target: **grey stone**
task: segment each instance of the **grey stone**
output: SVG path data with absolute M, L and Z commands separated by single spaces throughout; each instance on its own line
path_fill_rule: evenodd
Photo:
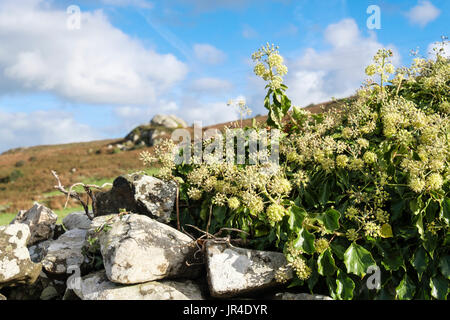
M 200 288 L 197 284 L 190 280 L 180 281 L 160 281 L 162 282 L 153 281 L 135 285 L 121 285 L 109 281 L 104 271 L 100 271 L 88 275 L 82 278 L 80 288 L 73 290 L 82 300 L 202 300 L 203 298 Z
M 187 266 L 186 261 L 192 262 L 193 254 L 197 249 L 190 237 L 167 225 L 156 221 L 146 216 L 137 214 L 129 214 L 121 216 L 115 215 L 104 216 L 95 218 L 88 233 L 88 237 L 97 237 L 107 276 L 113 283 L 132 284 L 167 278 L 194 278 L 198 276 L 201 266 Z M 106 232 L 94 232 L 105 225 L 109 225 Z
M 27 245 L 32 245 L 38 242 L 46 240 L 52 238 L 53 236 L 55 225 L 58 217 L 52 210 L 42 205 L 35 203 L 32 208 L 27 211 L 23 210 L 19 211 L 16 217 L 12 220 L 11 224 L 22 223 L 28 225 L 31 235 L 28 241 Z
M 275 300 L 333 300 L 331 297 L 327 296 L 314 294 L 300 293 L 293 293 L 285 292 L 283 293 L 279 293 L 275 294 L 274 299 Z
M 175 202 L 177 185 L 174 181 L 166 182 L 151 176 L 139 174 L 134 174 L 124 175 L 119 177 L 114 180 L 112 189 L 106 192 L 101 192 L 96 194 L 96 199 L 95 204 L 97 216 L 110 214 L 119 213 L 120 209 L 125 209 L 129 212 L 137 213 L 147 215 L 165 223 L 169 222 Z
M 286 270 L 286 277 L 292 280 L 293 274 L 283 254 L 278 252 L 261 251 L 239 248 L 235 247 L 228 243 L 208 240 L 206 244 L 206 257 L 208 281 L 212 297 L 231 297 L 243 294 L 253 293 L 265 289 L 274 288 L 280 285 L 275 279 L 275 275 L 276 271 L 282 268 Z
M 51 274 L 57 275 L 68 274 L 68 267 L 70 267 L 69 272 L 70 274 L 71 268 L 79 268 L 86 260 L 82 252 L 82 248 L 85 241 L 87 230 L 77 229 L 73 229 L 68 231 L 58 238 L 57 240 L 53 241 L 47 249 L 47 253 L 45 257 L 42 261 L 42 264 L 45 271 Z
M 28 248 L 31 260 L 36 263 L 37 263 L 41 262 L 47 253 L 47 250 L 53 240 L 47 240 L 38 243 L 29 247 Z
M 41 293 L 40 298 L 42 300 L 50 300 L 55 298 L 59 296 L 59 294 L 55 287 L 51 286 L 47 286 Z
M 77 229 L 85 229 L 85 230 L 89 229 L 89 228 L 91 224 L 91 220 L 89 219 L 84 211 L 80 211 L 78 212 L 74 212 L 69 214 L 65 217 L 64 217 L 62 222 L 63 222 L 64 227 L 68 230 Z
M 26 285 L 33 284 L 38 277 L 42 269 L 42 265 L 33 263 L 30 258 L 29 252 L 26 245 L 31 236 L 29 226 L 21 223 L 17 223 L 6 226 L 0 227 L 0 288 L 8 286 L 12 286 L 25 284 Z

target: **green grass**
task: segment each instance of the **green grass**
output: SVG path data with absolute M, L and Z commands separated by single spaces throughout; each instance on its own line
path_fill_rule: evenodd
M 67 208 L 62 210 L 58 210 L 54 211 L 58 216 L 57 224 L 61 224 L 62 223 L 62 219 L 68 215 L 69 214 L 76 211 L 83 211 L 83 207 L 79 207 L 71 208 Z M 17 214 L 11 213 L 0 213 L 0 226 L 4 225 L 8 225 L 13 219 L 16 215 Z

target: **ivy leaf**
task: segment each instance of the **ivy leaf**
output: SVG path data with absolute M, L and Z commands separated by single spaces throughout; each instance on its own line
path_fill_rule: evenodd
M 296 241 L 294 245 L 296 249 L 297 248 L 301 248 L 305 253 L 312 254 L 315 252 L 314 243 L 315 238 L 314 235 L 309 232 L 304 228 L 302 228 L 299 233 Z
M 431 295 L 435 298 L 439 300 L 444 300 L 447 298 L 448 292 L 448 280 L 439 275 L 434 277 L 430 278 L 430 281 Z
M 292 205 L 290 209 L 290 214 L 288 222 L 291 230 L 295 232 L 296 232 L 302 228 L 302 224 L 304 219 L 306 215 L 306 211 L 302 208 L 299 207 L 295 205 Z
M 442 210 L 440 216 L 448 225 L 450 222 L 450 198 L 447 197 L 446 196 L 442 202 Z
M 223 206 L 217 206 L 213 208 L 213 214 L 214 218 L 216 218 L 218 223 L 221 224 L 222 224 L 225 219 L 227 210 L 227 207 Z
M 346 267 L 348 273 L 352 273 L 359 276 L 363 278 L 367 271 L 370 266 L 376 265 L 376 263 L 372 256 L 370 252 L 361 246 L 353 242 L 347 249 L 344 255 L 344 263 Z
M 335 240 L 336 241 L 331 242 L 330 246 L 333 252 L 338 258 L 339 260 L 343 260 L 344 259 L 344 255 L 345 251 L 346 250 L 344 246 L 340 244 Z
M 423 217 L 422 213 L 419 213 L 415 219 L 415 223 L 414 224 L 416 227 L 421 239 L 424 240 L 424 232 L 423 221 Z
M 398 249 L 389 250 L 387 249 L 383 249 L 382 254 L 383 255 L 383 259 L 381 262 L 385 269 L 389 271 L 396 271 L 401 267 L 402 267 L 406 270 L 402 255 Z
M 423 238 L 423 247 L 425 248 L 432 258 L 433 258 L 434 251 L 437 247 L 438 243 L 438 236 L 433 234 L 429 232 L 426 232 Z
M 413 299 L 416 289 L 416 287 L 413 282 L 408 276 L 406 273 L 404 277 L 396 289 L 396 298 L 402 300 L 409 300 Z
M 334 209 L 329 209 L 318 217 L 323 223 L 326 229 L 331 232 L 339 228 L 339 223 L 340 215 L 339 211 L 338 211 Z
M 336 291 L 336 295 L 338 299 L 343 300 L 351 300 L 353 297 L 353 292 L 355 288 L 355 284 L 351 278 L 342 271 L 338 269 L 336 283 L 337 284 Z
M 439 263 L 439 267 L 442 274 L 445 277 L 449 280 L 450 280 L 450 257 L 449 255 L 445 255 L 440 259 Z
M 415 268 L 418 274 L 419 281 L 421 280 L 423 272 L 426 270 L 429 262 L 429 259 L 425 250 L 423 247 L 419 247 L 415 252 L 413 256 L 410 261 L 412 266 Z
M 319 279 L 319 275 L 317 271 L 317 266 L 316 261 L 314 257 L 312 257 L 308 260 L 307 265 L 311 268 L 312 272 L 310 276 L 307 281 L 308 287 L 311 293 L 313 293 L 314 286 L 315 286 Z
M 330 276 L 334 274 L 337 268 L 336 267 L 334 259 L 330 250 L 329 248 L 319 255 L 317 262 L 318 268 L 318 273 L 321 275 L 326 276 Z
M 390 225 L 386 223 L 381 226 L 381 237 L 384 238 L 389 238 L 393 237 L 392 229 Z

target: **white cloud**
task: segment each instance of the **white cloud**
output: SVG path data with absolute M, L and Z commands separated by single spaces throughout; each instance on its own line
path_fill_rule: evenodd
M 187 72 L 187 66 L 171 54 L 160 54 L 153 50 L 145 48 L 141 42 L 132 38 L 113 26 L 101 11 L 81 12 L 81 30 L 68 30 L 67 25 L 68 14 L 61 10 L 42 8 L 48 3 L 37 0 L 29 0 L 25 3 L 8 0 L 0 3 L 0 91 L 46 91 L 72 101 L 88 103 L 123 104 L 145 104 L 155 102 L 159 95 L 173 87 L 175 83 L 183 79 Z
M 232 83 L 226 80 L 215 78 L 206 77 L 194 80 L 189 87 L 190 89 L 199 93 L 206 94 L 219 94 L 225 92 L 229 90 L 233 87 Z
M 107 5 L 118 6 L 131 6 L 140 8 L 145 9 L 151 9 L 154 7 L 153 3 L 149 2 L 145 0 L 101 0 L 102 3 Z
M 360 86 L 365 78 L 364 69 L 371 61 L 378 49 L 385 47 L 391 48 L 394 52 L 393 63 L 398 66 L 400 59 L 397 50 L 393 47 L 380 44 L 373 34 L 369 37 L 365 37 L 360 34 L 357 24 L 353 19 L 345 19 L 337 23 L 329 25 L 324 32 L 324 39 L 332 48 L 322 51 L 317 51 L 312 48 L 307 48 L 299 58 L 288 60 L 289 71 L 285 81 L 289 88 L 287 92 L 293 103 L 303 107 L 311 103 L 318 103 L 330 100 L 332 97 L 339 98 L 346 97 L 354 94 L 356 89 Z
M 159 113 L 164 114 L 178 113 L 179 111 L 178 105 L 173 101 L 169 101 L 162 99 L 156 103 L 150 106 L 121 106 L 114 108 L 114 114 L 120 118 L 121 126 L 128 130 L 140 125 L 147 123 L 149 123 L 151 119 L 154 115 Z
M 437 18 L 440 14 L 440 10 L 433 5 L 430 1 L 424 0 L 426 1 L 420 0 L 417 5 L 409 10 L 406 14 L 409 20 L 413 24 L 417 24 L 422 27 L 426 26 L 429 23 Z
M 211 65 L 216 65 L 221 63 L 225 61 L 226 57 L 226 54 L 220 50 L 213 46 L 209 44 L 195 44 L 193 48 L 195 56 L 203 63 L 205 63 Z
M 90 127 L 86 125 L 78 123 L 74 118 L 72 114 L 56 110 L 38 111 L 29 113 L 19 112 L 8 112 L 0 110 L 0 152 L 5 151 L 12 148 L 46 144 L 55 144 L 75 142 L 89 141 L 101 138 L 101 135 Z

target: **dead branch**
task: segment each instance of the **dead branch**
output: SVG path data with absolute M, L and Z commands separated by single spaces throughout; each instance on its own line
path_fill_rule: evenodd
M 99 190 L 103 190 L 107 186 L 112 186 L 112 183 L 105 183 L 101 186 L 94 185 L 88 184 L 88 185 L 81 183 L 76 183 L 70 186 L 68 192 L 62 184 L 59 177 L 55 171 L 51 170 L 52 175 L 54 176 L 57 181 L 58 185 L 53 187 L 56 189 L 66 195 L 67 197 L 64 207 L 65 209 L 71 197 L 72 198 L 80 202 L 83 207 L 87 216 L 91 221 L 95 216 L 96 210 L 95 199 L 95 195 L 92 190 L 93 188 Z M 87 194 L 87 198 L 86 201 L 81 200 L 81 196 L 76 191 L 72 191 L 72 189 L 77 186 L 82 186 Z M 89 200 L 91 200 L 93 212 L 92 216 L 89 212 Z

